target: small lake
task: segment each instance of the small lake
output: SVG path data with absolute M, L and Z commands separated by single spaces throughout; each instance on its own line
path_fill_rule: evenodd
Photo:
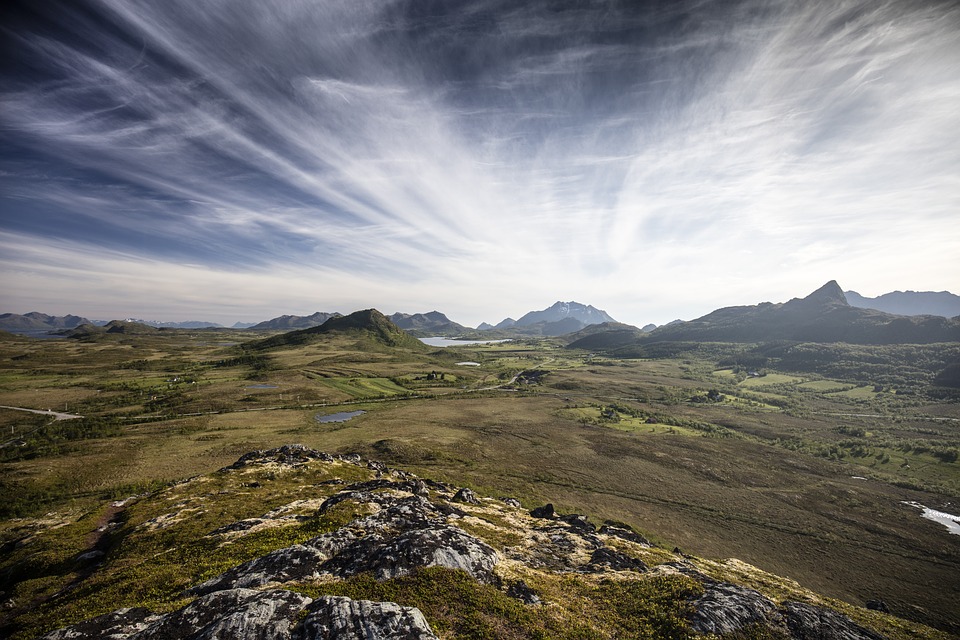
M 469 361 L 465 361 L 463 362 L 459 362 L 455 363 L 455 365 L 460 366 L 472 366 L 476 367 L 480 366 L 480 363 L 476 362 Z
M 439 337 L 420 338 L 421 342 L 430 346 L 437 347 L 462 346 L 481 344 L 492 344 L 510 341 L 510 339 L 486 340 L 466 340 L 452 339 L 438 336 Z
M 249 386 L 245 387 L 245 389 L 275 389 L 280 387 L 275 385 L 265 384 L 256 384 Z
M 950 534 L 960 535 L 960 516 L 950 514 L 932 509 L 915 502 L 905 502 L 903 503 L 923 510 L 921 516 L 928 519 L 939 523 L 946 527 Z
M 318 422 L 323 424 L 328 423 L 336 423 L 345 422 L 365 413 L 363 410 L 355 410 L 357 411 L 344 412 L 340 412 L 326 415 L 320 414 L 315 415 L 315 420 Z

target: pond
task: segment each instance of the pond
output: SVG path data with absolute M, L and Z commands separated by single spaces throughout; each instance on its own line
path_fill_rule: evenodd
M 509 339 L 487 340 L 463 340 L 446 338 L 437 336 L 437 337 L 420 338 L 421 342 L 430 346 L 436 347 L 465 346 L 480 344 L 492 344 L 510 341 Z
M 328 423 L 336 423 L 345 422 L 365 413 L 363 410 L 355 410 L 357 411 L 341 412 L 330 414 L 319 414 L 315 415 L 315 420 L 318 422 L 323 424 Z
M 473 366 L 477 367 L 481 364 L 477 362 L 467 361 L 463 361 L 465 362 L 459 362 L 455 363 L 455 365 L 460 366 Z
M 921 516 L 928 519 L 939 523 L 946 527 L 950 534 L 960 535 L 960 516 L 954 515 L 929 508 L 921 504 L 914 502 L 906 501 L 903 503 L 923 510 Z

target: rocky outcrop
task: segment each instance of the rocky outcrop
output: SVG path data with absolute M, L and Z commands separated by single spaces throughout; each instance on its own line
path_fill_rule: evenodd
M 400 606 L 394 603 L 354 600 L 344 597 L 325 596 L 314 602 L 308 609 L 309 613 L 303 624 L 302 639 L 373 640 L 436 640 L 437 636 L 432 631 L 422 613 L 416 608 Z
M 377 513 L 357 520 L 333 532 L 319 536 L 302 544 L 278 550 L 236 567 L 190 590 L 194 594 L 202 594 L 224 589 L 309 580 L 327 576 L 343 578 L 362 573 L 370 573 L 380 580 L 410 574 L 417 568 L 437 566 L 463 570 L 479 581 L 490 583 L 498 556 L 494 549 L 461 529 L 447 524 L 446 517 L 436 505 L 415 494 L 399 497 L 394 493 L 376 493 L 365 491 L 371 483 L 363 483 L 349 487 L 328 499 L 318 510 L 322 513 L 347 500 L 380 509 Z M 375 481 L 379 488 L 396 489 L 397 483 Z
M 751 628 L 762 627 L 773 630 L 793 640 L 884 640 L 884 636 L 860 626 L 848 617 L 836 611 L 800 602 L 786 601 L 779 606 L 755 590 L 729 583 L 717 582 L 706 579 L 705 592 L 692 603 L 695 611 L 691 619 L 691 627 L 699 633 L 719 635 L 734 634 Z
M 884 636 L 859 626 L 846 616 L 838 612 L 798 602 L 788 602 L 783 603 L 781 610 L 784 614 L 791 638 L 795 640 L 883 640 Z
M 82 622 L 72 626 L 56 630 L 43 636 L 41 640 L 84 640 L 88 639 L 109 640 L 125 640 L 137 632 L 146 628 L 161 617 L 144 608 L 124 608 Z
M 292 466 L 306 463 L 312 460 L 322 460 L 328 462 L 334 461 L 335 457 L 327 453 L 322 452 L 297 444 L 293 444 L 267 450 L 255 450 L 244 455 L 225 469 L 239 469 L 249 465 L 273 463 Z
M 387 602 L 375 602 L 328 596 L 315 600 L 294 592 L 283 590 L 260 591 L 245 589 L 232 589 L 212 593 L 199 598 L 184 608 L 162 616 L 151 615 L 145 610 L 125 609 L 47 634 L 42 640 L 249 640 L 319 640 L 323 639 L 354 640 L 436 640 L 435 636 L 420 610 Z
M 728 583 L 714 583 L 706 586 L 704 593 L 693 604 L 695 612 L 691 620 L 691 626 L 696 632 L 720 635 L 729 634 L 754 625 L 768 625 L 779 626 L 779 616 L 775 604 L 758 592 L 751 589 Z
M 105 638 L 116 640 L 178 639 L 205 640 L 262 639 L 266 640 L 363 639 L 436 639 L 421 610 L 393 603 L 324 596 L 314 599 L 293 590 L 312 582 L 313 588 L 362 574 L 379 581 L 408 576 L 431 566 L 454 570 L 529 607 L 552 605 L 524 581 L 539 587 L 544 572 L 579 575 L 578 579 L 635 581 L 674 576 L 702 586 L 689 601 L 689 630 L 702 634 L 752 637 L 755 631 L 801 640 L 879 640 L 883 637 L 838 612 L 791 600 L 778 604 L 754 589 L 713 579 L 698 559 L 676 554 L 664 563 L 665 549 L 652 550 L 648 540 L 622 523 L 607 522 L 598 529 L 584 514 L 559 514 L 551 504 L 527 512 L 513 499 L 491 500 L 466 489 L 424 479 L 354 456 L 333 456 L 295 444 L 245 455 L 221 473 L 249 474 L 327 465 L 320 482 L 300 488 L 294 500 L 258 516 L 221 525 L 205 536 L 218 545 L 240 544 L 249 531 L 301 524 L 332 529 L 301 543 L 278 549 L 232 568 L 186 591 L 194 600 L 178 610 L 160 616 L 145 609 L 122 609 L 48 634 L 43 640 L 78 640 Z M 347 484 L 329 472 L 347 465 L 352 477 L 365 468 L 368 480 Z M 480 538 L 511 541 L 498 550 Z M 246 491 L 255 484 L 246 476 L 239 485 Z M 177 502 L 177 515 L 186 512 L 185 502 Z
M 233 589 L 212 593 L 197 599 L 187 606 L 164 616 L 136 634 L 130 636 L 130 640 L 148 640 L 160 638 L 167 640 L 220 640 L 248 638 L 257 638 L 265 640 L 285 640 L 291 637 L 298 613 L 313 600 L 307 597 L 287 590 L 260 591 L 245 589 Z

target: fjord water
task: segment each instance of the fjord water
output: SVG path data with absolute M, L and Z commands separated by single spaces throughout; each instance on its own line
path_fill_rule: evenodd
M 453 339 L 436 336 L 437 337 L 420 338 L 421 342 L 430 346 L 436 347 L 463 346 L 479 344 L 489 344 L 506 342 L 510 339 L 486 340 L 467 340 Z

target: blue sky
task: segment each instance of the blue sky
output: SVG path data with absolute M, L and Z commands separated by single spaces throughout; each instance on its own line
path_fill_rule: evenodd
M 603 308 L 619 320 L 639 325 L 694 318 L 721 306 L 783 300 L 809 293 L 830 279 L 868 296 L 898 289 L 960 291 L 960 5 L 952 1 L 529 2 L 170 0 L 52 0 L 14 3 L 4 10 L 0 127 L 0 311 L 223 322 L 375 307 L 387 313 L 439 310 L 465 325 L 496 321 L 571 299 Z

